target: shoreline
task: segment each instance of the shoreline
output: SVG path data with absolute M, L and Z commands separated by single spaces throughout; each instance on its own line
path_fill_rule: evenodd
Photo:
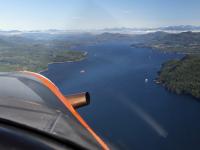
M 175 93 L 178 95 L 185 95 L 185 94 L 193 96 L 194 98 L 199 100 L 200 99 L 200 95 L 199 82 L 200 81 L 199 76 L 199 67 L 198 67 L 200 63 L 200 56 L 187 56 L 187 55 L 183 57 L 183 58 L 176 61 L 171 60 L 162 65 L 159 72 L 158 71 L 158 76 L 156 79 L 156 83 L 157 83 L 161 84 L 164 88 L 171 92 Z M 191 75 L 192 73 L 192 77 Z
M 50 62 L 47 64 L 47 68 L 42 70 L 36 73 L 42 74 L 40 73 L 47 71 L 48 71 L 48 67 L 49 65 L 58 64 L 69 63 L 73 63 L 82 61 L 86 59 L 86 57 L 83 58 L 79 60 L 70 61 L 56 62 Z M 88 52 L 84 52 L 84 56 L 87 56 L 88 54 Z
M 200 55 L 200 52 L 186 52 L 182 51 L 174 50 L 169 51 L 169 49 L 167 49 L 163 48 L 165 49 L 159 48 L 148 46 L 144 46 L 130 45 L 132 48 L 150 48 L 150 49 L 159 51 L 165 53 L 174 53 L 182 55 Z

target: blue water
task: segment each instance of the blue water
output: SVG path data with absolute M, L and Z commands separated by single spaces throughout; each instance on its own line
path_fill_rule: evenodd
M 49 71 L 42 73 L 52 80 L 60 89 L 64 94 L 77 93 L 75 92 L 88 91 L 91 95 L 91 104 L 84 108 L 78 110 L 83 117 L 94 130 L 109 143 L 120 149 L 151 150 L 167 150 L 178 149 L 182 150 L 195 149 L 200 150 L 200 103 L 190 96 L 182 95 L 177 95 L 169 92 L 160 85 L 155 84 L 153 80 L 156 78 L 157 72 L 161 66 L 162 63 L 173 58 L 181 58 L 182 55 L 171 53 L 162 53 L 156 50 L 140 48 L 132 48 L 127 44 L 107 43 L 93 46 L 83 47 L 76 48 L 79 49 L 88 51 L 88 58 L 84 61 L 72 63 L 55 64 L 49 65 Z M 145 78 L 148 78 L 148 82 L 145 84 Z M 81 70 L 85 70 L 85 73 L 80 73 Z

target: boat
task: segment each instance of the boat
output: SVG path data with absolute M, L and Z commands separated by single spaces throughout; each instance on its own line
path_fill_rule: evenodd
M 81 70 L 80 73 L 85 73 L 85 70 Z

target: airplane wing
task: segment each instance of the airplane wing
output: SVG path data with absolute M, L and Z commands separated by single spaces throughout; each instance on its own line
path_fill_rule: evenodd
M 84 149 L 109 149 L 105 143 L 89 126 L 76 111 L 74 106 L 59 90 L 50 80 L 43 76 L 39 74 L 25 71 L 26 72 L 20 72 L 0 73 L 0 133 L 3 129 L 3 131 L 8 130 L 7 125 L 12 127 L 10 133 L 15 134 L 16 138 L 13 140 L 7 141 L 9 140 L 4 139 L 0 141 L 0 147 L 14 147 L 16 148 L 19 143 L 15 142 L 20 139 L 17 133 L 22 130 L 25 136 L 21 136 L 22 140 L 24 137 L 26 140 L 30 138 L 29 136 L 34 137 L 32 142 L 35 140 L 40 142 L 43 141 L 41 146 L 46 146 L 53 149 L 75 149 L 79 148 Z M 36 139 L 34 136 L 36 133 L 40 135 L 45 135 L 45 138 L 50 138 L 56 139 L 62 141 L 61 147 L 57 147 L 47 140 L 41 139 L 36 136 Z M 10 136 L 6 132 L 5 135 Z M 11 142 L 15 141 L 14 145 Z M 40 144 L 33 144 L 38 146 Z M 31 142 L 30 140 L 25 143 Z M 43 144 L 46 143 L 47 145 Z

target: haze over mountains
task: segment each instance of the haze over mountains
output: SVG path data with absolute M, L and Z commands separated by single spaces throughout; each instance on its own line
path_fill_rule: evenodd
M 80 30 L 76 29 L 72 30 L 60 30 L 56 29 L 42 30 L 32 30 L 28 31 L 12 30 L 0 30 L 0 35 L 16 35 L 33 34 L 41 33 L 46 34 L 68 34 L 72 33 L 71 34 L 87 32 L 87 33 L 100 34 L 105 32 L 114 33 L 131 34 L 143 34 L 151 32 L 161 31 L 173 33 L 178 33 L 188 31 L 199 32 L 200 30 L 200 26 L 186 25 L 181 25 L 177 26 L 171 26 L 152 28 L 128 28 L 124 27 L 118 28 L 110 28 L 91 30 Z

